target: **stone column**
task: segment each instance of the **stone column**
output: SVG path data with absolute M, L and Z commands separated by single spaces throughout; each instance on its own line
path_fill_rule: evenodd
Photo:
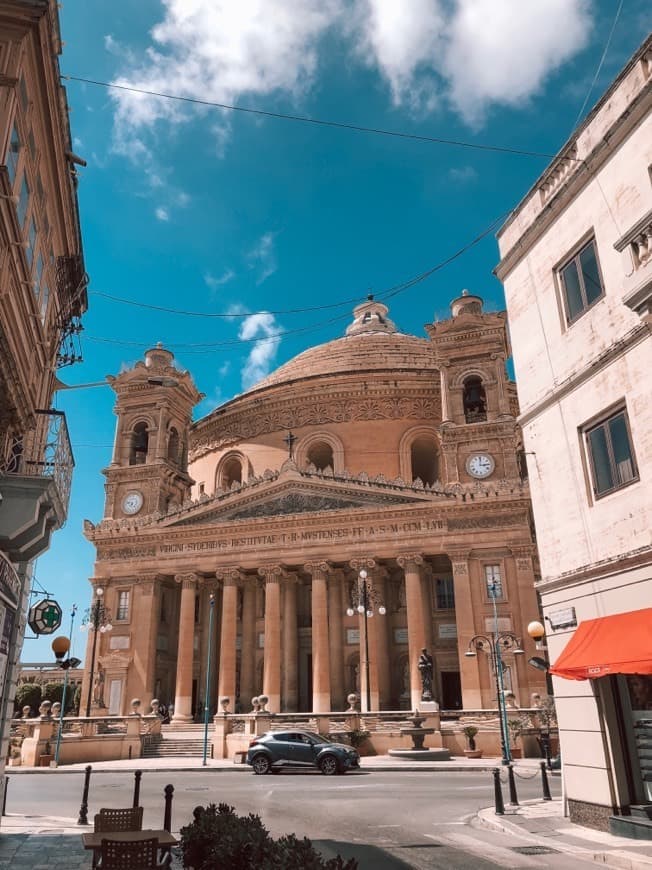
M 240 704 L 243 712 L 248 712 L 251 707 L 251 699 L 256 694 L 255 681 L 255 666 L 257 642 L 256 633 L 256 603 L 257 581 L 256 577 L 247 577 L 244 580 L 243 595 L 242 619 L 240 689 Z
M 282 710 L 288 712 L 297 712 L 298 706 L 298 635 L 297 612 L 297 594 L 298 580 L 296 574 L 288 574 L 283 587 L 283 677 Z
M 223 593 L 222 604 L 222 614 L 220 638 L 220 654 L 218 688 L 218 702 L 220 697 L 228 697 L 233 708 L 236 697 L 236 651 L 238 586 L 242 579 L 242 575 L 239 568 L 226 568 L 216 571 L 216 578 L 222 582 Z
M 483 708 L 478 657 L 466 657 L 470 640 L 476 633 L 472 589 L 467 551 L 453 551 L 448 554 L 451 560 L 454 584 L 455 604 L 455 614 L 457 630 L 457 640 L 463 704 L 463 709 L 479 709 Z
M 306 571 L 312 575 L 311 618 L 312 634 L 313 712 L 330 712 L 331 707 L 330 686 L 330 661 L 328 613 L 328 585 L 327 576 L 331 566 L 326 562 L 309 562 L 304 567 Z
M 404 571 L 405 577 L 406 603 L 408 630 L 408 641 L 410 672 L 410 685 L 411 707 L 413 711 L 421 704 L 422 684 L 418 666 L 418 661 L 421 651 L 425 646 L 425 633 L 423 617 L 423 605 L 421 583 L 421 567 L 423 563 L 423 557 L 419 554 L 406 554 L 398 557 L 397 562 Z
M 173 719 L 177 722 L 188 722 L 192 720 L 192 685 L 195 627 L 194 622 L 196 589 L 198 577 L 193 573 L 175 575 L 175 581 L 181 585 L 176 682 Z
M 442 422 L 449 422 L 453 420 L 453 417 L 450 406 L 450 400 L 448 380 L 448 374 L 447 367 L 451 364 L 442 361 L 440 371 L 440 384 L 441 394 L 442 416 Z
M 344 671 L 344 653 L 343 620 L 344 609 L 342 597 L 342 570 L 337 570 L 331 575 L 328 590 L 328 606 L 329 628 L 328 632 L 329 642 L 331 694 L 331 704 L 333 710 L 345 710 Z
M 264 650 L 263 693 L 269 697 L 268 710 L 277 714 L 280 710 L 281 659 L 280 581 L 284 571 L 279 565 L 260 567 L 258 571 L 259 575 L 265 579 L 265 633 Z
M 125 689 L 125 697 L 140 697 L 143 709 L 148 709 L 150 701 L 154 698 L 156 675 L 157 646 L 160 612 L 160 600 L 162 576 L 141 574 L 133 585 L 131 607 L 132 616 L 131 631 L 131 642 L 133 646 L 133 659 Z M 136 620 L 134 614 L 138 614 L 138 630 L 136 630 Z M 82 695 L 83 702 L 88 697 L 84 691 Z
M 507 576 L 507 593 L 513 618 L 513 630 L 521 640 L 527 655 L 513 657 L 513 664 L 516 669 L 517 679 L 515 688 L 521 692 L 519 700 L 521 706 L 529 706 L 532 691 L 547 694 L 546 678 L 543 673 L 527 665 L 527 660 L 533 656 L 541 656 L 541 651 L 527 633 L 527 626 L 532 620 L 541 621 L 536 597 L 533 558 L 535 551 L 533 545 L 509 543 L 514 560 L 506 560 Z M 515 575 L 515 585 L 512 580 L 512 562 Z
M 381 604 L 387 609 L 386 581 L 388 576 L 387 571 L 384 567 L 380 567 L 371 572 L 373 590 L 377 592 L 377 600 L 373 608 L 374 615 L 372 619 L 375 638 L 374 644 L 378 692 L 378 701 L 377 710 L 389 709 L 389 702 L 391 691 L 391 682 L 388 625 L 388 616 L 379 614 L 379 608 Z

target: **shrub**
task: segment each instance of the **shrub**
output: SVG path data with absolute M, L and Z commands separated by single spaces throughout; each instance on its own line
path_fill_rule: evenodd
M 22 716 L 22 708 L 25 706 L 30 706 L 32 711 L 32 715 L 35 715 L 39 708 L 42 699 L 41 694 L 41 688 L 40 684 L 34 683 L 23 683 L 18 686 L 16 690 L 14 703 L 15 707 L 15 715 L 19 717 Z
M 314 848 L 307 838 L 300 840 L 293 834 L 274 840 L 264 826 L 260 818 L 253 814 L 241 817 L 236 814 L 234 808 L 223 803 L 218 806 L 212 804 L 205 808 L 197 807 L 193 812 L 194 822 L 180 830 L 181 846 L 184 867 L 192 867 L 196 870 L 213 870 L 217 867 L 227 867 L 231 870 L 247 870 L 252 867 L 258 870 L 336 870 L 356 870 L 358 864 L 353 859 L 345 863 L 341 856 L 325 861 Z
M 63 683 L 46 683 L 42 689 L 42 700 L 48 700 L 53 703 L 57 702 L 61 703 L 63 692 Z
M 347 735 L 352 747 L 358 748 L 370 737 L 370 733 L 368 730 L 356 729 L 351 729 Z

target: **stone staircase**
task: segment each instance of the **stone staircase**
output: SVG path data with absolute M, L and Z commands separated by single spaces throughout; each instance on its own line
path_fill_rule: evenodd
M 151 735 L 145 742 L 143 748 L 143 757 L 148 758 L 183 757 L 201 758 L 203 754 L 203 738 L 204 728 L 203 724 L 182 724 L 162 725 L 161 735 Z M 209 742 L 208 750 L 210 754 L 211 747 Z

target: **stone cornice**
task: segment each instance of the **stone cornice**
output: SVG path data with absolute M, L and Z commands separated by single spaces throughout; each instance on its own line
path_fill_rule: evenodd
M 556 576 L 541 579 L 535 583 L 535 588 L 543 595 L 560 589 L 569 588 L 616 574 L 621 574 L 642 567 L 652 566 L 652 546 L 646 546 L 636 550 L 602 560 L 598 562 L 581 566 L 575 569 Z
M 556 403 L 596 375 L 601 370 L 641 342 L 648 339 L 650 335 L 650 331 L 645 323 L 640 323 L 622 337 L 615 341 L 580 369 L 569 376 L 522 412 L 518 419 L 518 424 L 523 428 L 552 405 Z
M 583 156 L 573 158 L 575 166 L 574 171 L 567 173 L 563 182 L 537 213 L 532 221 L 520 235 L 517 241 L 507 250 L 494 270 L 496 277 L 503 282 L 514 268 L 548 229 L 570 202 L 577 198 L 611 156 L 649 110 L 652 99 L 652 79 L 650 79 L 626 106 L 621 114 L 611 125 L 607 133 L 599 138 L 594 148 Z M 498 231 L 499 243 L 502 235 L 520 213 L 525 211 L 534 198 L 540 195 L 539 190 L 542 184 L 559 163 L 560 159 L 572 149 L 573 143 L 580 139 L 582 131 L 594 120 L 589 116 L 582 128 L 562 150 L 560 155 L 537 181 Z M 602 107 L 605 95 L 596 108 Z

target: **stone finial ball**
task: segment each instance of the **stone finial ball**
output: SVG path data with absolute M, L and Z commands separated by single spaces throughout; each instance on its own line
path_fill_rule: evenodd
M 31 708 L 29 705 L 25 705 L 22 709 L 22 718 L 30 718 L 31 716 Z
M 136 708 L 140 706 L 142 702 L 141 703 L 141 699 L 137 698 L 133 698 L 130 703 L 133 708 Z
M 269 697 L 263 694 L 258 697 L 259 705 L 260 703 L 261 710 L 265 711 L 264 710 L 266 706 L 269 701 Z

